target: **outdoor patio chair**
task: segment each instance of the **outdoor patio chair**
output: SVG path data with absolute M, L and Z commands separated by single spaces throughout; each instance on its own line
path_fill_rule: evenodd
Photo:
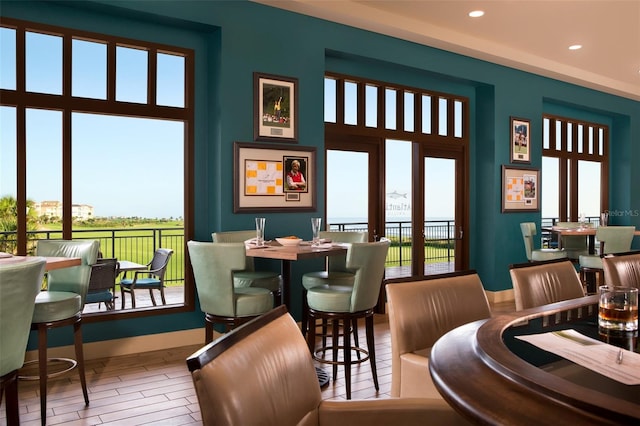
M 160 293 L 162 304 L 166 304 L 164 289 L 164 278 L 169 261 L 173 253 L 173 249 L 157 248 L 151 261 L 147 265 L 147 270 L 133 271 L 133 278 L 123 278 L 120 282 L 121 295 L 122 299 L 121 304 L 123 310 L 125 307 L 125 293 L 129 293 L 132 301 L 132 307 L 136 309 L 136 304 L 135 291 L 147 289 L 149 292 L 153 306 L 157 306 L 156 301 L 154 297 L 153 290 L 158 290 Z

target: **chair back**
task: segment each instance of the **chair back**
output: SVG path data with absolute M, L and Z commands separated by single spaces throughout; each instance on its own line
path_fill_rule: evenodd
M 165 275 L 168 264 L 173 253 L 173 249 L 157 248 L 151 261 L 149 267 L 149 272 L 157 277 L 160 281 L 164 281 L 164 275 Z
M 98 258 L 96 263 L 91 266 L 91 273 L 88 292 L 90 293 L 104 290 L 113 289 L 115 286 L 115 281 L 118 274 L 119 263 L 116 258 Z
M 233 275 L 233 271 L 243 270 L 245 263 L 246 250 L 243 243 L 214 243 L 189 241 L 187 245 L 196 285 L 200 307 L 203 312 L 220 316 L 235 317 L 235 297 Z
M 319 238 L 321 239 L 330 240 L 335 243 L 362 243 L 367 242 L 368 236 L 368 232 L 346 231 L 319 231 Z M 346 254 L 344 255 L 327 256 L 327 271 L 336 272 L 346 272 Z
M 0 377 L 20 368 L 23 366 L 24 360 L 35 304 L 35 299 L 42 286 L 46 260 L 40 257 L 31 257 L 23 261 L 0 264 Z
M 617 286 L 626 286 L 640 288 L 640 251 L 634 251 L 625 253 L 613 254 L 608 254 L 602 257 L 603 268 L 604 270 L 605 284 Z
M 557 260 L 510 265 L 510 274 L 514 291 L 516 307 L 517 311 L 561 301 L 585 296 L 584 289 L 575 268 L 570 260 L 566 259 Z
M 386 257 L 390 243 L 387 241 L 382 242 L 358 243 L 352 243 L 347 252 L 346 266 L 346 270 L 355 274 L 354 284 L 351 299 L 351 303 L 350 312 L 355 312 L 362 311 L 373 308 L 377 304 L 384 274 Z
M 621 253 L 630 251 L 632 242 L 634 236 L 635 228 L 634 226 L 600 226 L 596 231 L 596 238 L 599 242 L 604 243 L 603 254 L 616 253 Z
M 531 222 L 520 223 L 520 226 L 523 238 L 526 254 L 527 259 L 530 260 L 532 259 L 532 252 L 534 248 L 533 238 L 537 232 L 535 223 Z
M 318 424 L 318 408 L 322 398 L 314 365 L 305 341 L 295 321 L 287 312 L 285 305 L 281 306 L 231 331 L 187 358 L 187 365 L 191 373 L 204 425 L 314 425 Z
M 72 292 L 80 295 L 83 307 L 88 289 L 91 272 L 91 267 L 96 261 L 99 249 L 99 241 L 95 240 L 39 240 L 36 249 L 36 255 L 41 256 L 66 257 L 76 257 L 81 259 L 81 265 L 73 267 L 63 268 L 47 272 L 47 286 L 48 290 L 53 291 Z
M 239 243 L 244 242 L 251 239 L 256 238 L 256 230 L 241 230 L 239 231 L 232 231 L 216 232 L 212 233 L 212 241 L 215 243 Z M 245 259 L 245 270 L 251 272 L 255 270 L 254 261 L 253 257 L 247 256 Z
M 386 286 L 392 354 L 392 373 L 391 396 L 400 396 L 401 376 L 401 355 L 431 348 L 440 337 L 461 325 L 490 317 L 491 311 L 483 285 L 476 271 L 471 270 L 430 276 L 421 281 L 400 283 L 391 283 Z

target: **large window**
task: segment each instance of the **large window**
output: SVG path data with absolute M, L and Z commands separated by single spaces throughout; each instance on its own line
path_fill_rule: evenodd
M 584 122 L 557 116 L 546 115 L 543 117 L 542 214 L 543 220 L 576 221 L 582 216 L 597 223 L 601 212 L 608 210 L 608 148 L 609 128 L 604 125 Z
M 156 248 L 172 248 L 174 255 L 165 277 L 166 284 L 174 289 L 165 309 L 180 309 L 193 304 L 193 290 L 185 273 L 184 240 L 192 236 L 191 201 L 188 197 L 192 178 L 193 114 L 193 50 L 1 18 L 0 23 L 0 213 L 0 250 L 31 255 L 39 239 L 99 239 L 102 255 L 145 264 L 150 261 Z M 148 292 L 140 292 L 137 308 L 147 308 Z M 125 310 L 131 311 L 130 297 Z

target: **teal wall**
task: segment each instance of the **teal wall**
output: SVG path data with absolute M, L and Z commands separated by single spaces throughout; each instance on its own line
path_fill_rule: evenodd
M 16 2 L 3 0 L 0 9 L 3 16 L 191 48 L 196 51 L 195 238 L 209 241 L 211 231 L 252 228 L 255 214 L 233 214 L 232 175 L 233 141 L 252 142 L 253 71 L 299 78 L 299 144 L 318 148 L 318 212 L 324 211 L 323 97 L 325 71 L 333 71 L 465 96 L 471 101 L 470 197 L 470 266 L 478 271 L 486 288 L 495 291 L 511 288 L 507 265 L 526 260 L 519 229 L 520 221 L 540 221 L 540 213 L 501 213 L 501 164 L 509 164 L 509 116 L 531 119 L 531 141 L 542 141 L 542 114 L 546 112 L 611 125 L 611 209 L 627 213 L 613 219 L 614 223 L 639 225 L 640 193 L 635 186 L 640 168 L 630 167 L 640 159 L 640 103 L 635 101 L 417 44 L 244 1 L 176 1 Z M 202 314 L 197 310 L 192 313 L 84 325 L 86 342 L 194 328 L 203 325 Z M 316 213 L 267 214 L 267 237 L 295 233 L 303 236 L 309 233 L 309 218 Z M 321 260 L 294 263 L 294 284 L 304 271 L 323 266 Z M 541 167 L 541 143 L 532 145 L 532 167 Z M 291 299 L 294 303 L 301 298 L 295 283 Z M 262 266 L 277 269 L 279 263 L 265 261 Z M 71 341 L 59 336 L 60 345 Z M 299 306 L 294 306 L 293 313 L 299 315 Z

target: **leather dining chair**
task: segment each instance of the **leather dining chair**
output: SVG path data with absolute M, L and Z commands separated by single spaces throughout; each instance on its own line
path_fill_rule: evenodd
M 234 271 L 234 285 L 237 287 L 253 287 L 266 288 L 272 292 L 277 305 L 282 304 L 282 277 L 278 272 L 268 271 L 256 271 L 253 257 L 247 256 L 244 270 Z M 242 243 L 256 237 L 256 230 L 242 230 L 240 231 L 232 231 L 216 232 L 212 233 L 212 239 L 214 243 Z
M 525 248 L 526 256 L 529 261 L 540 261 L 567 258 L 567 252 L 562 249 L 545 248 L 535 249 L 534 238 L 537 233 L 536 224 L 532 222 L 525 222 L 520 224 L 521 231 Z
M 234 271 L 243 270 L 246 266 L 246 251 L 244 243 L 214 243 L 189 241 L 187 245 L 196 285 L 200 308 L 205 315 L 205 343 L 213 341 L 213 332 L 215 324 L 223 324 L 226 331 L 252 319 L 268 311 L 273 308 L 273 295 L 270 290 L 258 287 L 235 287 L 234 282 Z
M 390 393 L 392 397 L 418 397 L 441 398 L 440 394 L 433 383 L 429 371 L 429 363 L 431 348 L 440 337 L 457 327 L 467 323 L 491 317 L 491 309 L 482 283 L 477 273 L 472 270 L 428 276 L 425 280 L 413 282 L 391 283 L 386 286 L 391 344 L 392 363 Z
M 599 226 L 596 231 L 596 240 L 600 242 L 602 249 L 600 254 L 590 255 L 583 255 L 579 257 L 580 271 L 580 277 L 583 284 L 591 287 L 589 292 L 596 292 L 597 282 L 604 282 L 604 273 L 601 255 L 616 253 L 622 253 L 630 251 L 635 230 L 635 226 Z M 595 283 L 595 287 L 593 280 L 587 278 L 590 274 L 596 276 Z
M 352 243 L 347 251 L 346 264 L 346 273 L 335 278 L 330 273 L 323 283 L 307 289 L 307 295 L 309 324 L 315 324 L 316 320 L 327 321 L 331 326 L 332 345 L 315 350 L 316 331 L 315 327 L 308 327 L 307 338 L 309 349 L 316 360 L 322 363 L 332 364 L 334 382 L 337 377 L 337 366 L 344 366 L 346 394 L 347 399 L 351 399 L 351 364 L 365 362 L 369 359 L 375 388 L 379 389 L 376 366 L 373 321 L 374 309 L 377 305 L 384 274 L 386 256 L 390 245 L 388 241 L 365 243 Z M 357 319 L 365 318 L 367 349 L 351 345 L 350 328 L 357 328 Z M 356 361 L 352 361 L 352 351 L 365 355 Z M 319 352 L 332 354 L 330 359 L 320 356 Z M 339 347 L 340 326 L 342 326 L 342 345 Z M 342 360 L 339 360 L 338 354 L 339 348 L 343 349 Z
M 233 330 L 189 356 L 186 362 L 192 377 L 204 426 L 241 425 L 303 425 L 307 426 L 398 425 L 465 425 L 469 424 L 442 399 L 408 398 L 365 399 L 357 400 L 323 400 L 312 358 L 294 319 L 288 314 L 283 304 L 267 313 Z
M 5 390 L 6 420 L 8 425 L 19 425 L 18 382 L 18 370 L 23 366 L 35 304 L 35 300 L 42 287 L 46 260 L 40 257 L 31 257 L 24 261 L 5 264 L 0 264 L 0 401 Z
M 77 366 L 78 370 L 85 404 L 89 404 L 85 375 L 82 335 L 81 331 L 82 315 L 88 289 L 91 271 L 91 265 L 96 262 L 99 248 L 99 241 L 93 240 L 41 240 L 37 242 L 36 255 L 41 256 L 66 257 L 81 258 L 81 265 L 53 270 L 47 273 L 47 291 L 40 292 L 36 298 L 31 330 L 37 330 L 38 338 L 38 358 L 40 389 L 41 421 L 44 426 L 46 422 L 47 379 L 67 372 Z M 60 358 L 47 358 L 47 333 L 49 329 L 66 326 L 73 325 L 74 334 L 75 360 Z M 69 363 L 69 368 L 48 375 L 47 368 L 48 361 L 57 361 Z
M 608 285 L 619 286 L 624 286 L 640 288 L 640 251 L 629 252 L 603 255 L 602 259 L 604 274 L 604 283 Z
M 173 249 L 159 248 L 155 250 L 152 260 L 146 265 L 147 269 L 133 271 L 133 278 L 124 278 L 120 279 L 121 303 L 122 310 L 125 308 L 125 294 L 129 292 L 132 303 L 132 308 L 136 308 L 135 290 L 148 290 L 153 306 L 157 306 L 153 291 L 157 289 L 160 293 L 162 304 L 166 304 L 164 288 L 164 279 L 170 259 L 173 254 Z
M 586 294 L 573 263 L 568 259 L 558 259 L 554 260 L 514 264 L 510 265 L 509 270 L 514 291 L 516 311 L 522 310 L 561 301 L 582 297 Z

